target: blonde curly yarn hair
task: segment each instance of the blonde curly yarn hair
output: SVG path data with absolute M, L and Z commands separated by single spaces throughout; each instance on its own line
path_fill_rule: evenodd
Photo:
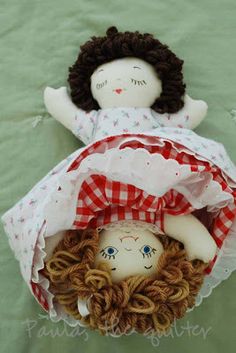
M 126 334 L 133 330 L 142 333 L 151 330 L 162 333 L 168 330 L 175 319 L 179 319 L 185 315 L 187 309 L 194 305 L 196 296 L 203 282 L 206 264 L 199 260 L 187 261 L 186 253 L 181 243 L 165 235 L 156 235 L 163 244 L 164 250 L 158 261 L 156 274 L 152 277 L 136 276 L 129 277 L 117 283 L 112 283 L 111 276 L 111 271 L 105 263 L 100 263 L 96 268 L 94 264 L 95 257 L 99 249 L 99 234 L 97 230 L 91 229 L 85 230 L 69 230 L 56 248 L 51 258 L 47 263 L 43 273 L 50 280 L 50 290 L 54 293 L 55 301 L 61 304 L 66 312 L 78 320 L 94 329 L 98 329 L 103 334 L 117 330 L 121 333 Z M 82 317 L 78 310 L 77 305 L 78 298 L 88 301 L 89 315 Z

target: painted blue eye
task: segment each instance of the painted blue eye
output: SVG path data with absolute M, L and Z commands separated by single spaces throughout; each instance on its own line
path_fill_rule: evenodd
M 101 250 L 100 252 L 104 258 L 107 258 L 108 256 L 108 259 L 112 259 L 111 258 L 115 259 L 115 255 L 119 252 L 118 251 L 115 247 L 109 246 L 107 246 L 107 247 Z
M 147 254 L 151 252 L 151 250 L 150 246 L 146 246 L 148 245 L 144 246 L 143 251 L 146 255 Z
M 151 257 L 156 251 L 156 249 L 151 247 L 152 246 L 146 245 L 144 245 L 140 250 L 141 254 L 142 252 L 143 258 L 146 257 Z
M 108 247 L 107 252 L 109 255 L 113 255 L 115 253 L 115 249 L 112 247 Z

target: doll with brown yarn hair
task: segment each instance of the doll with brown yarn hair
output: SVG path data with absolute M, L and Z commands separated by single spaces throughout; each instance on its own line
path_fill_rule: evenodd
M 71 90 L 71 97 L 73 102 L 80 108 L 89 111 L 99 108 L 98 102 L 95 100 L 90 88 L 91 82 L 90 78 L 96 69 L 104 64 L 120 58 L 124 58 L 133 57 L 141 59 L 152 65 L 162 82 L 162 91 L 160 97 L 156 98 L 151 107 L 155 111 L 161 113 L 175 113 L 181 109 L 184 105 L 183 98 L 185 91 L 185 85 L 183 81 L 183 75 L 182 70 L 183 60 L 180 59 L 165 45 L 148 33 L 141 34 L 140 32 L 118 32 L 117 27 L 110 27 L 107 31 L 105 37 L 92 37 L 92 40 L 87 42 L 81 46 L 80 54 L 73 66 L 69 68 L 69 75 L 68 80 Z
M 116 27 L 111 27 L 106 30 L 106 35 L 102 37 L 93 37 L 80 47 L 80 52 L 75 62 L 69 69 L 68 81 L 70 88 L 70 95 L 68 95 L 66 87 L 55 89 L 47 87 L 44 93 L 44 101 L 48 111 L 51 115 L 66 127 L 71 130 L 73 134 L 86 144 L 92 141 L 115 133 L 124 132 L 124 123 L 119 122 L 115 123 L 124 113 L 117 110 L 114 112 L 107 109 L 114 108 L 142 108 L 146 107 L 150 108 L 153 116 L 149 118 L 151 122 L 141 127 L 132 117 L 132 110 L 127 112 L 131 117 L 127 130 L 132 132 L 147 130 L 154 127 L 169 126 L 184 127 L 194 129 L 205 117 L 207 110 L 207 104 L 201 100 L 194 100 L 185 93 L 186 86 L 183 80 L 183 61 L 172 52 L 167 45 L 163 44 L 151 34 L 147 33 L 142 34 L 138 31 L 132 32 L 119 32 Z M 114 125 L 110 126 L 99 113 L 104 111 L 111 119 L 114 114 Z M 145 109 L 145 115 L 149 115 Z
M 143 332 L 150 328 L 159 333 L 167 330 L 173 321 L 183 316 L 187 309 L 199 304 L 203 297 L 210 295 L 212 289 L 231 272 L 236 269 L 236 265 L 230 261 L 235 255 L 236 227 L 236 168 L 221 143 L 199 136 L 192 131 L 205 117 L 208 105 L 203 101 L 191 99 L 186 93 L 182 69 L 183 61 L 151 34 L 137 32 L 119 32 L 117 28 L 111 26 L 104 36 L 93 37 L 82 45 L 75 63 L 70 67 L 68 80 L 70 93 L 65 86 L 58 89 L 46 87 L 43 98 L 48 112 L 86 145 L 79 148 L 56 166 L 21 200 L 3 215 L 2 219 L 12 247 L 20 264 L 22 274 L 36 299 L 54 321 L 64 320 L 72 326 L 83 323 L 104 333 L 116 329 L 123 333 L 132 331 Z M 128 226 L 120 222 L 131 222 Z
M 68 314 L 72 316 L 82 324 L 98 330 L 103 334 L 113 333 L 126 334 L 132 332 L 144 333 L 150 331 L 158 333 L 166 332 L 174 321 L 184 316 L 188 308 L 192 307 L 203 281 L 207 264 L 197 259 L 190 261 L 182 243 L 172 237 L 151 232 L 146 228 L 140 229 L 141 225 L 145 227 L 145 223 L 126 222 L 122 224 L 116 224 L 115 228 L 113 224 L 100 232 L 96 229 L 72 230 L 66 232 L 61 240 L 46 261 L 46 266 L 43 273 L 50 281 L 50 289 L 54 295 L 54 300 L 61 305 Z M 109 260 L 119 252 L 126 252 L 131 259 L 130 263 L 122 255 L 115 265 Z M 141 263 L 143 255 L 148 255 L 148 259 L 144 261 L 146 270 L 154 266 L 150 275 L 136 267 Z M 122 273 L 122 263 L 125 264 L 125 270 L 119 277 L 111 275 L 114 270 Z M 114 238 L 117 234 L 122 244 L 114 246 Z M 154 251 L 160 254 L 150 262 L 150 257 Z M 135 249 L 138 249 L 138 255 L 135 254 Z M 106 255 L 103 259 L 99 254 Z M 86 302 L 86 310 L 83 306 Z M 198 228 L 199 233 L 202 228 Z

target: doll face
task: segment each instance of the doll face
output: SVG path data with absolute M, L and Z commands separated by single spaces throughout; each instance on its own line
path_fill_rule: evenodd
M 94 72 L 91 77 L 91 91 L 94 98 L 102 109 L 118 107 L 150 107 L 160 95 L 162 91 L 162 84 L 153 67 L 148 63 L 141 59 L 133 57 L 128 57 L 115 60 L 112 61 L 99 66 Z
M 130 227 L 126 229 L 120 229 L 102 230 L 100 234 L 99 249 L 98 253 L 96 257 L 95 264 L 102 261 L 107 263 L 110 267 L 112 271 L 111 272 L 113 282 L 117 282 L 129 276 L 140 275 L 149 276 L 156 273 L 157 269 L 156 268 L 159 257 L 164 251 L 161 243 L 155 235 L 148 230 L 140 229 Z

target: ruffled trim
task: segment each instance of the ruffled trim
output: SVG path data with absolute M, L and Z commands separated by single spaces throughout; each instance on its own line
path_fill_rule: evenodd
M 236 220 L 235 220 L 232 227 L 223 243 L 222 247 L 219 252 L 216 262 L 210 274 L 205 276 L 203 285 L 201 289 L 196 298 L 195 306 L 199 306 L 202 302 L 204 298 L 206 298 L 211 295 L 213 289 L 217 286 L 223 281 L 229 278 L 229 277 L 236 269 Z
M 159 138 L 169 142 L 173 145 L 174 149 L 175 148 L 174 144 L 181 148 L 189 154 L 195 155 L 199 160 L 205 161 L 207 160 L 211 165 L 215 165 L 219 167 L 222 171 L 223 176 L 227 179 L 229 186 L 235 187 L 236 183 L 236 167 L 232 161 L 229 157 L 223 145 L 215 140 L 205 138 L 198 135 L 193 131 L 185 128 L 179 128 L 166 127 L 162 128 L 158 128 L 152 131 L 143 134 L 144 138 L 148 136 L 154 139 L 156 138 L 155 131 Z M 215 156 L 210 156 L 206 157 L 206 153 L 193 144 L 192 142 L 192 138 L 195 139 L 195 144 L 205 145 L 203 146 L 207 148 L 206 143 L 210 148 L 213 147 L 212 151 L 220 147 L 222 155 L 219 154 L 217 159 Z M 223 159 L 225 163 L 221 163 Z M 189 137 L 191 140 L 189 143 Z
M 46 256 L 46 252 L 44 251 L 45 247 L 45 235 L 46 231 L 44 228 L 44 231 L 40 232 L 37 241 L 35 248 L 35 252 L 32 269 L 32 282 L 38 284 L 43 291 L 46 299 L 47 300 L 48 308 L 50 314 L 50 318 L 57 316 L 57 314 L 54 308 L 53 300 L 54 296 L 49 290 L 50 283 L 49 283 L 48 279 L 43 276 L 40 272 L 40 271 L 44 269 L 44 260 Z
M 48 313 L 51 320 L 56 323 L 62 320 L 68 324 L 69 326 L 74 327 L 78 325 L 85 326 L 78 320 L 76 320 L 65 312 L 60 304 L 54 302 L 54 297 L 53 293 L 49 291 L 50 284 L 49 280 L 43 276 L 40 272 L 44 267 L 44 258 L 46 257 L 45 248 L 45 232 L 41 232 L 38 238 L 35 249 L 35 262 L 32 268 L 32 282 L 37 283 L 41 289 L 47 301 L 48 305 Z

